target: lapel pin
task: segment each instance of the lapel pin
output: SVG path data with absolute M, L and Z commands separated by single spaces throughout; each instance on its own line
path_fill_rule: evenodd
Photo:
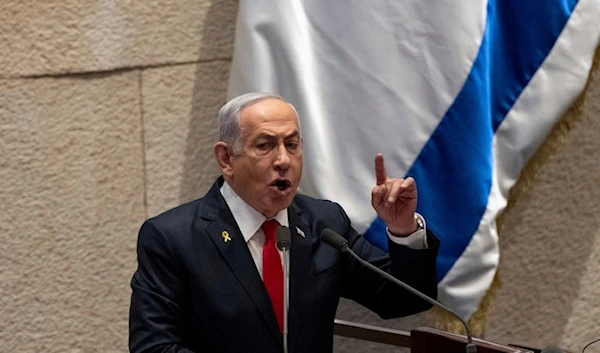
M 296 230 L 298 234 L 299 235 L 303 238 L 305 238 L 305 233 L 298 227 L 296 227 Z
M 223 241 L 226 243 L 232 240 L 231 239 L 231 238 L 228 232 L 227 231 L 223 231 L 222 234 Z

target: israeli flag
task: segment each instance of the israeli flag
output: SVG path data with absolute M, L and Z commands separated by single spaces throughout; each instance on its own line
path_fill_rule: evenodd
M 373 160 L 377 152 L 384 153 L 388 175 L 396 177 L 413 176 L 419 190 L 418 211 L 425 216 L 427 225 L 441 240 L 438 262 L 439 299 L 467 319 L 474 313 L 493 280 L 499 261 L 498 240 L 495 219 L 506 205 L 508 194 L 528 159 L 532 156 L 554 124 L 584 88 L 600 36 L 600 0 L 432 0 L 428 1 L 384 0 L 313 1 L 309 0 L 240 0 L 234 52 L 228 93 L 230 97 L 252 91 L 273 92 L 281 95 L 295 105 L 300 115 L 304 139 L 305 169 L 300 191 L 314 196 L 338 201 L 347 212 L 355 228 L 384 250 L 387 246 L 384 226 L 370 205 L 370 190 L 375 184 Z

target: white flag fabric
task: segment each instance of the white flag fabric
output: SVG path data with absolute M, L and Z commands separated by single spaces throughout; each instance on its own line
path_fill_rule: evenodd
M 304 139 L 305 168 L 301 188 L 302 193 L 339 202 L 347 212 L 355 228 L 376 245 L 387 251 L 384 226 L 370 206 L 370 191 L 375 183 L 373 160 L 377 152 L 383 153 L 389 176 L 414 176 L 419 190 L 418 210 L 425 218 L 428 226 L 441 240 L 437 266 L 440 300 L 468 319 L 473 314 L 492 282 L 499 260 L 495 218 L 505 206 L 508 194 L 526 162 L 539 146 L 553 125 L 583 89 L 600 36 L 600 0 L 481 0 L 459 1 L 357 0 L 337 1 L 293 0 L 280 1 L 239 0 L 235 46 L 228 93 L 230 97 L 254 91 L 278 93 L 298 108 Z

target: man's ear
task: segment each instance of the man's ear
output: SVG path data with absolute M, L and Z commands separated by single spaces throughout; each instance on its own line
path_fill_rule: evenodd
M 223 141 L 219 141 L 214 145 L 213 150 L 214 155 L 217 162 L 222 173 L 226 177 L 231 177 L 233 174 L 233 167 L 231 161 L 233 155 L 230 147 Z

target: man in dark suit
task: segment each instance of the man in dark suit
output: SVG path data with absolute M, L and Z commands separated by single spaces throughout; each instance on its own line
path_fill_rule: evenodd
M 340 296 L 355 300 L 385 318 L 405 316 L 428 309 L 431 305 L 374 274 L 344 254 L 321 242 L 319 235 L 323 229 L 330 228 L 347 238 L 352 249 L 373 264 L 431 296 L 436 297 L 435 261 L 439 242 L 424 226 L 424 220 L 416 213 L 417 193 L 415 180 L 387 178 L 382 155 L 375 157 L 376 186 L 372 189 L 372 205 L 388 229 L 390 255 L 386 254 L 371 245 L 353 229 L 347 216 L 339 204 L 296 194 L 302 171 L 302 138 L 297 114 L 294 108 L 280 97 L 268 94 L 253 93 L 238 97 L 225 104 L 219 114 L 220 141 L 214 145 L 214 155 L 223 174 L 204 197 L 173 209 L 145 222 L 140 231 L 138 242 L 138 269 L 132 279 L 129 344 L 131 352 L 254 352 L 259 353 L 282 352 L 283 300 L 282 262 L 273 240 L 274 229 L 279 225 L 289 227 L 291 232 L 289 325 L 288 346 L 290 353 L 332 352 L 334 318 Z

